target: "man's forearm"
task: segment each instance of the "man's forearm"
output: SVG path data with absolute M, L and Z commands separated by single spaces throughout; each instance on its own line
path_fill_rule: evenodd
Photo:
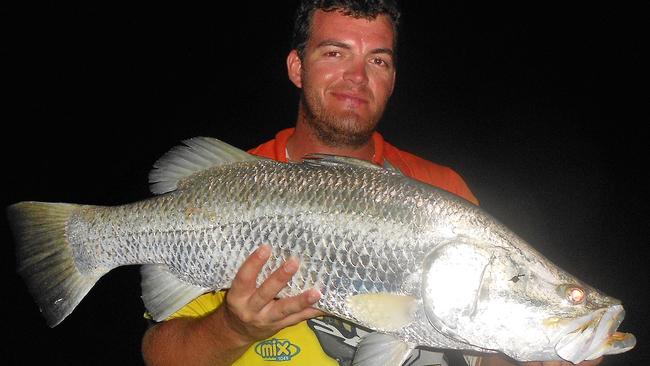
M 225 324 L 222 313 L 223 309 L 218 309 L 217 311 L 203 318 L 182 318 L 174 319 L 158 324 L 147 331 L 142 341 L 142 352 L 145 363 L 150 366 L 183 365 L 232 365 L 250 347 L 250 343 L 246 343 Z

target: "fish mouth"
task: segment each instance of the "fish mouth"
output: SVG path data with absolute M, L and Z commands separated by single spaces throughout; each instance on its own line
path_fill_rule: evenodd
M 621 305 L 615 305 L 605 309 L 600 310 L 586 317 L 582 317 L 565 328 L 569 330 L 556 344 L 555 349 L 558 355 L 562 358 L 576 364 L 585 360 L 592 360 L 605 355 L 621 353 L 632 349 L 636 343 L 636 339 L 633 334 L 618 332 L 617 330 L 625 315 L 625 311 Z

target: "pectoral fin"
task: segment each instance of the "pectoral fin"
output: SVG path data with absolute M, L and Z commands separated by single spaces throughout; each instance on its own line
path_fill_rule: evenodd
M 348 304 L 353 314 L 366 325 L 374 329 L 390 331 L 399 329 L 411 323 L 415 312 L 417 302 L 415 298 L 411 296 L 386 293 L 369 293 L 352 296 L 348 300 Z
M 385 366 L 402 365 L 415 347 L 415 345 L 400 340 L 390 335 L 382 333 L 371 333 L 361 341 L 355 354 L 353 361 L 353 366 Z

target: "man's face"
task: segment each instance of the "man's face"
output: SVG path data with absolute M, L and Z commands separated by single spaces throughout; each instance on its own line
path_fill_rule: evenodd
M 313 18 L 310 37 L 306 45 L 301 63 L 300 78 L 292 81 L 302 88 L 302 101 L 304 114 L 307 121 L 328 144 L 358 146 L 368 141 L 383 113 L 394 86 L 395 72 L 393 49 L 394 34 L 392 24 L 388 16 L 382 15 L 373 20 L 359 19 L 344 15 L 337 11 L 328 12 L 316 11 Z

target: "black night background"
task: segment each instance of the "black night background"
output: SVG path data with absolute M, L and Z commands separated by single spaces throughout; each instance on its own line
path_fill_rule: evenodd
M 650 361 L 647 307 L 650 225 L 648 185 L 647 76 L 647 9 L 631 3 L 549 2 L 468 5 L 459 1 L 409 1 L 404 2 L 396 89 L 379 130 L 393 145 L 453 168 L 463 176 L 484 208 L 557 264 L 605 293 L 622 300 L 627 313 L 620 330 L 636 334 L 638 347 L 625 354 L 606 357 L 604 365 L 644 365 Z M 277 130 L 294 125 L 299 93 L 286 77 L 286 64 L 295 0 L 228 4 L 217 2 L 210 6 L 122 4 L 89 2 L 82 5 L 57 5 L 53 2 L 16 8 L 2 6 L 2 106 L 3 206 L 26 200 L 115 205 L 148 198 L 147 171 L 160 156 L 183 139 L 200 135 L 215 137 L 246 150 L 272 138 Z M 141 365 L 139 346 L 145 327 L 137 266 L 118 268 L 102 278 L 72 314 L 57 327 L 49 329 L 15 270 L 12 238 L 2 215 L 4 319 L 3 364 Z

